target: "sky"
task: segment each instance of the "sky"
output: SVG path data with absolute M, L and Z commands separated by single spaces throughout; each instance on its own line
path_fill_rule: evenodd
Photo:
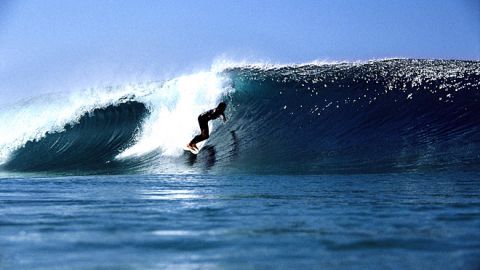
M 166 79 L 208 68 L 217 60 L 279 63 L 304 63 L 316 60 L 333 61 L 351 61 L 390 58 L 394 57 L 413 58 L 480 60 L 480 1 L 476 0 L 295 0 L 84 0 L 0 0 L 0 104 L 7 104 L 46 92 L 66 92 L 80 89 Z

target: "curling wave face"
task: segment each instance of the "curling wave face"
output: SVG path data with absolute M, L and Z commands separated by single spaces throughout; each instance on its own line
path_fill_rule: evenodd
M 46 118 L 34 127 L 15 124 L 16 131 L 6 137 L 8 127 L 1 127 L 0 155 L 2 170 L 17 171 L 51 171 L 80 174 L 99 173 L 247 173 L 292 174 L 393 172 L 438 170 L 480 170 L 480 63 L 473 61 L 454 61 L 397 59 L 361 63 L 348 63 L 272 66 L 237 65 L 225 68 L 218 72 L 205 72 L 177 78 L 166 82 L 124 87 L 105 96 L 85 98 L 70 112 L 58 115 L 49 110 L 65 111 L 37 103 L 27 109 Z M 208 143 L 197 157 L 183 152 L 182 147 L 199 130 L 195 118 L 203 111 L 214 107 L 219 100 L 225 100 L 229 103 L 226 113 L 230 120 L 227 124 L 215 123 Z M 25 106 L 9 108 L 8 117 L 13 120 L 23 115 Z M 2 119 L 6 118 L 6 112 L 0 112 Z

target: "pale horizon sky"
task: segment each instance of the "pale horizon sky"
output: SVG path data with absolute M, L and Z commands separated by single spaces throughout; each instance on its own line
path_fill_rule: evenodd
M 219 0 L 148 1 L 70 0 L 35 0 L 7 1 L 0 2 L 0 104 L 12 103 L 19 99 L 47 92 L 66 92 L 78 89 L 164 79 L 197 70 L 208 69 L 215 59 L 245 60 L 255 62 L 288 63 L 302 63 L 317 60 L 362 60 L 398 57 L 414 58 L 480 60 L 480 2 L 475 0 L 416 1 L 412 0 L 372 1 L 350 0 L 327 1 L 319 0 L 303 0 L 299 1 L 273 0 L 256 1 L 250 0 L 229 1 Z

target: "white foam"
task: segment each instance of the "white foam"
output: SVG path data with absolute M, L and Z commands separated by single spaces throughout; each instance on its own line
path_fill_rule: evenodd
M 117 158 L 121 159 L 131 157 L 140 156 L 155 150 L 160 150 L 163 155 L 170 156 L 178 156 L 183 152 L 183 148 L 199 130 L 197 118 L 199 114 L 206 110 L 214 108 L 220 100 L 221 96 L 230 90 L 228 86 L 227 79 L 215 72 L 202 72 L 191 75 L 184 76 L 165 82 L 161 87 L 143 100 L 148 106 L 150 110 L 150 115 L 146 118 L 136 139 L 136 143 L 121 153 Z
M 362 59 L 354 60 L 343 60 L 321 59 L 316 59 L 312 61 L 302 62 L 275 62 L 266 60 L 262 61 L 254 60 L 237 60 L 231 59 L 225 56 L 222 56 L 215 59 L 212 66 L 212 71 L 220 72 L 227 69 L 240 68 L 251 68 L 265 70 L 277 69 L 281 68 L 290 67 L 314 66 L 335 65 L 341 64 L 356 65 L 366 64 L 372 62 L 379 62 L 388 60 L 405 59 L 400 57 L 386 58 L 371 59 L 361 60 Z

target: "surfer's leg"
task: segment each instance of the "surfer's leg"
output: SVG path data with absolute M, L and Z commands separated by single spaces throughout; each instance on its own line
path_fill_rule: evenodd
M 199 121 L 201 132 L 201 133 L 203 140 L 205 140 L 209 138 L 209 131 L 208 120 L 204 120 L 200 122 Z
M 188 146 L 197 149 L 196 144 L 200 142 L 209 138 L 209 134 L 208 121 L 203 119 L 199 118 L 199 123 L 201 131 L 201 134 L 195 136 L 189 144 Z

